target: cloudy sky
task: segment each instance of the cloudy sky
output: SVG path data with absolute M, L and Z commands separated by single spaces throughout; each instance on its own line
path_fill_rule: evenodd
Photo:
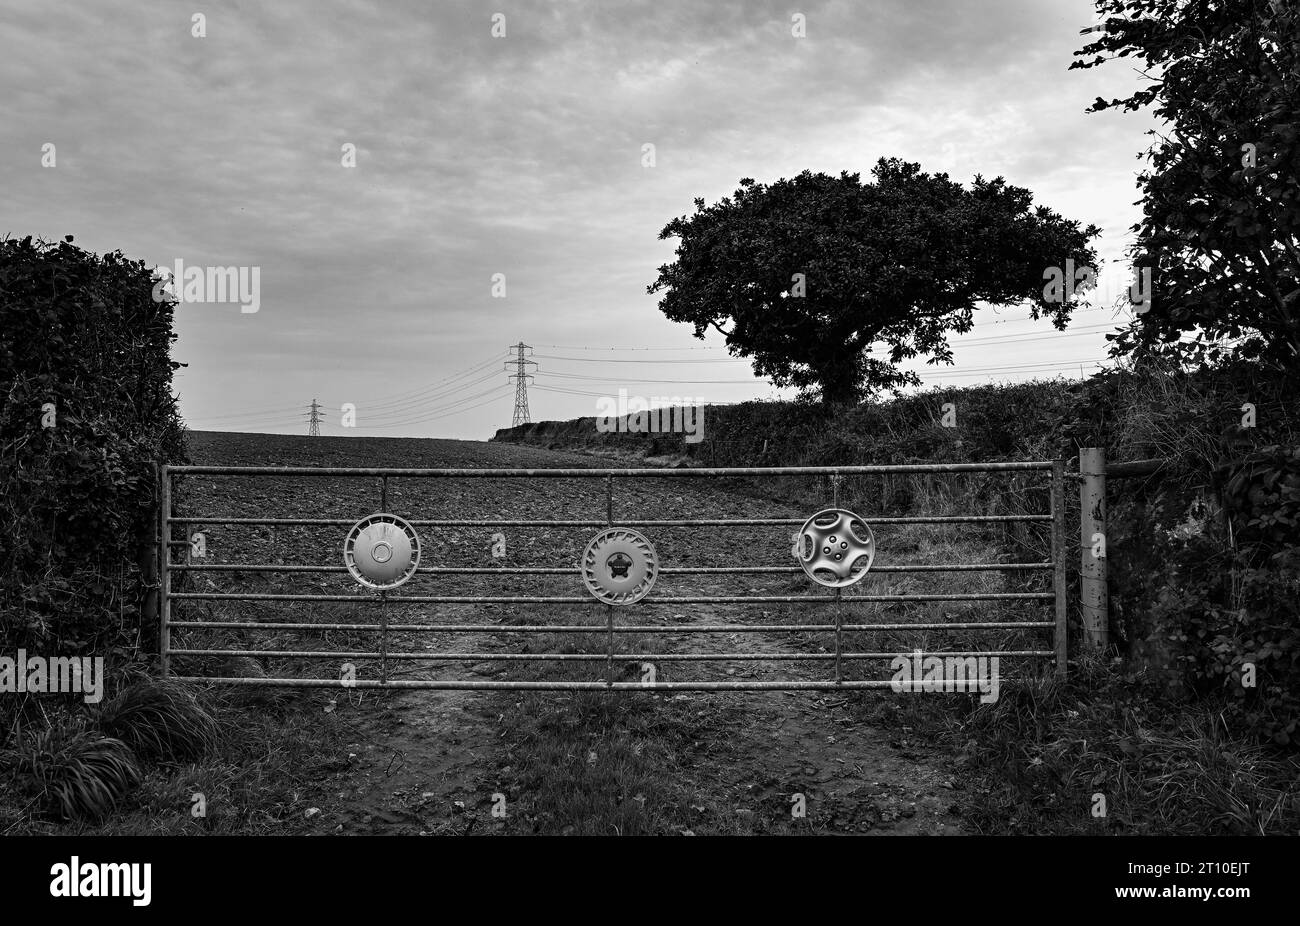
M 666 221 L 731 193 L 743 176 L 769 182 L 804 170 L 868 172 L 879 156 L 899 156 L 960 179 L 1002 175 L 1063 215 L 1102 227 L 1103 291 L 1117 287 L 1129 228 L 1139 215 L 1134 181 L 1148 116 L 1083 112 L 1093 98 L 1126 93 L 1140 77 L 1125 62 L 1085 71 L 1066 70 L 1094 17 L 1089 0 L 877 0 L 870 2 L 404 2 L 369 0 L 0 2 L 0 235 L 75 236 L 78 245 L 163 265 L 258 267 L 260 308 L 198 302 L 177 307 L 176 382 L 191 428 L 306 433 L 306 405 L 320 399 L 324 433 L 485 438 L 511 421 L 513 391 L 502 365 L 509 344 L 527 342 L 539 367 L 530 395 L 533 420 L 591 415 L 599 395 L 681 396 L 719 403 L 780 394 L 723 350 L 662 317 L 646 290 L 674 247 L 656 237 Z M 1070 374 L 1101 358 L 1112 311 L 1081 312 L 1065 336 L 1016 309 L 981 309 L 973 332 L 957 342 L 956 365 L 926 376 L 933 385 Z M 356 406 L 355 429 L 341 426 L 344 402 Z M 806 37 L 791 35 L 794 15 L 804 16 Z

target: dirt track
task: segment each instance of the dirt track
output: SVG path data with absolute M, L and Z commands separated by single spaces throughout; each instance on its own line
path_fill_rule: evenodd
M 553 693 L 422 691 L 376 693 L 341 689 L 313 689 L 300 696 L 319 706 L 323 722 L 344 724 L 349 753 L 317 771 L 302 808 L 304 830 L 329 833 L 576 832 L 744 833 L 753 832 L 960 833 L 951 775 L 899 729 L 882 729 L 863 720 L 862 700 L 897 695 L 812 692 L 687 692 Z M 191 443 L 195 462 L 236 465 L 545 467 L 593 465 L 593 459 L 516 446 L 465 442 L 195 434 Z M 547 604 L 527 613 L 512 605 L 389 606 L 394 628 L 389 651 L 502 653 L 532 650 L 601 652 L 603 634 L 553 635 L 523 644 L 504 629 L 511 623 L 603 622 L 601 608 Z M 601 480 L 512 480 L 392 481 L 388 509 L 412 518 L 456 517 L 604 518 L 604 489 Z M 252 482 L 216 477 L 190 480 L 181 497 L 187 512 L 239 516 L 357 518 L 379 508 L 378 480 L 262 478 Z M 760 633 L 726 635 L 683 632 L 701 623 L 770 623 L 807 614 L 762 604 L 620 608 L 619 620 L 664 627 L 663 634 L 620 635 L 619 646 L 633 652 L 684 653 L 727 650 L 763 653 L 815 653 L 826 642 Z M 506 528 L 507 559 L 491 558 L 492 528 L 425 530 L 422 565 L 558 565 L 572 563 L 594 528 Z M 616 518 L 793 517 L 802 513 L 697 480 L 655 479 L 617 487 Z M 343 529 L 210 527 L 206 531 L 210 562 L 336 563 Z M 756 528 L 744 535 L 713 528 L 698 532 L 656 529 L 652 538 L 665 565 L 725 565 L 747 556 L 764 565 L 788 564 L 788 529 Z M 409 594 L 584 594 L 576 577 L 417 576 L 402 592 Z M 659 679 L 826 678 L 827 661 L 658 662 Z M 177 614 L 229 620 L 296 620 L 309 611 L 342 622 L 373 620 L 375 611 L 348 604 L 322 609 L 244 602 L 183 602 Z M 786 594 L 805 590 L 797 577 L 695 576 L 662 577 L 655 595 Z M 399 663 L 395 678 L 546 678 L 528 663 L 485 660 Z M 247 576 L 207 573 L 192 588 L 288 591 L 352 591 L 346 576 Z M 242 647 L 360 649 L 374 643 L 350 632 L 305 637 L 252 630 L 238 638 Z M 438 634 L 403 632 L 402 623 L 501 623 L 500 633 Z M 318 659 L 309 671 L 286 661 L 268 669 L 335 678 L 338 660 L 322 668 Z M 602 678 L 603 661 L 562 667 L 567 677 Z M 375 669 L 358 662 L 362 678 Z M 800 802 L 807 816 L 791 815 Z

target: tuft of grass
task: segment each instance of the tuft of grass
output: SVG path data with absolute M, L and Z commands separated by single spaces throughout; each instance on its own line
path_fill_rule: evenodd
M 70 724 L 58 724 L 48 728 L 14 750 L 5 758 L 12 767 L 18 791 L 25 794 L 44 811 L 64 821 L 99 820 L 112 811 L 141 781 L 141 772 L 135 755 L 126 743 L 97 731 Z
M 1300 826 L 1300 763 L 1283 752 L 1252 741 L 1246 731 L 1233 731 L 1213 701 L 1185 702 L 1165 699 L 1138 678 L 1118 676 L 1100 660 L 1082 660 L 1066 683 L 1051 679 L 1006 687 L 997 703 L 976 706 L 964 720 L 948 719 L 948 733 L 961 750 L 957 762 L 973 775 L 966 818 L 982 832 L 1069 835 L 1112 833 L 1176 835 L 1294 833 Z
M 141 757 L 167 762 L 180 762 L 200 759 L 215 749 L 218 739 L 218 727 L 213 717 L 186 687 L 170 680 L 148 679 L 130 685 L 101 707 L 96 719 L 97 727 L 106 734 L 125 742 Z

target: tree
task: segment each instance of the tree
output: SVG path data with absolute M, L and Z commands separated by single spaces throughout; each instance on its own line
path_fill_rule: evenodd
M 1300 188 L 1297 147 L 1300 106 L 1300 12 L 1291 0 L 1097 0 L 1100 23 L 1070 68 L 1090 68 L 1116 58 L 1135 56 L 1144 60 L 1147 84 L 1125 99 L 1095 100 L 1089 112 L 1121 106 L 1130 111 L 1150 106 L 1166 126 L 1150 132 L 1156 139 L 1145 154 L 1150 167 L 1137 178 L 1144 196 L 1143 219 L 1133 227 L 1137 239 L 1130 251 L 1135 267 L 1152 273 L 1152 300 L 1125 332 L 1113 338 L 1112 354 L 1141 353 L 1174 345 L 1184 333 L 1195 332 L 1192 358 L 1214 360 L 1231 355 L 1293 369 L 1300 347 Z M 1218 347 L 1219 339 L 1238 340 L 1234 347 Z
M 1049 316 L 1058 329 L 1065 327 L 1075 302 L 1074 292 L 1056 300 L 1044 285 L 1046 268 L 1095 264 L 1088 242 L 1099 233 L 1033 203 L 1029 190 L 977 176 L 969 190 L 942 174 L 923 173 L 918 164 L 883 158 L 873 168 L 874 183 L 862 183 L 857 173 L 825 174 L 808 172 L 767 185 L 743 178 L 734 195 L 708 207 L 697 197 L 694 214 L 669 221 L 659 238 L 679 238 L 675 262 L 662 266 L 648 293 L 664 292 L 658 307 L 671 320 L 694 324 L 696 338 L 712 327 L 724 335 L 731 354 L 753 358 L 754 371 L 780 385 L 818 390 L 826 403 L 846 403 L 876 390 L 920 383 L 918 375 L 896 368 L 901 360 L 929 354 L 929 363 L 952 363 L 948 333 L 970 331 L 977 303 L 1004 305 L 1029 301 L 1033 317 Z

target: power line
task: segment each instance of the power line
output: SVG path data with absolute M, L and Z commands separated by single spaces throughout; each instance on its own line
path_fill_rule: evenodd
M 442 390 L 436 394 L 418 399 L 396 403 L 364 405 L 368 418 L 399 417 L 412 413 L 420 413 L 423 406 L 427 407 L 430 403 L 436 405 L 451 398 L 455 394 L 497 378 L 499 371 L 495 370 L 485 376 Z M 375 408 L 388 409 L 376 413 Z M 359 412 L 363 406 L 358 402 Z
M 611 358 L 581 357 L 571 357 L 544 354 L 535 356 L 547 359 L 594 363 L 683 364 L 736 363 L 746 363 L 751 362 L 747 358 L 727 357 L 699 359 L 671 359 Z
M 612 383 L 669 383 L 692 384 L 702 383 L 711 384 L 751 384 L 762 381 L 753 378 L 741 380 L 737 379 L 723 380 L 655 379 L 633 379 L 615 378 L 578 374 L 539 372 L 538 376 Z
M 538 385 L 534 387 L 539 391 L 543 391 L 560 394 L 565 394 L 596 397 L 605 398 L 609 397 L 607 393 L 572 389 L 562 387 Z
M 977 344 L 1022 343 L 1028 341 L 1087 335 L 1100 331 L 1117 331 L 1119 326 L 1108 324 L 1098 324 L 1062 331 L 1038 333 L 1028 332 L 1006 336 L 978 337 L 967 339 L 957 335 L 952 341 L 953 347 Z M 653 359 L 625 358 L 572 357 L 542 354 L 536 356 L 548 359 L 578 362 L 599 363 L 700 364 L 717 363 L 751 363 L 752 359 L 744 357 L 692 358 L 688 359 L 676 358 Z M 876 341 L 872 345 L 888 346 L 888 342 Z M 611 350 L 637 350 L 634 348 L 611 348 Z M 713 348 L 697 348 L 707 350 Z
M 195 420 L 217 423 L 232 419 L 239 421 L 255 421 L 268 420 L 283 421 L 287 420 L 301 422 L 301 413 L 294 412 L 285 414 L 239 415 L 207 416 L 183 416 L 187 422 Z
M 1037 334 L 1027 332 L 1022 335 L 1016 334 L 1005 337 L 974 338 L 955 341 L 951 346 L 956 347 L 974 344 L 993 343 L 1022 343 L 1027 341 L 1042 340 L 1094 334 L 1100 331 L 1119 331 L 1117 326 L 1105 324 L 1086 326 L 1070 330 Z
M 740 363 L 748 364 L 753 362 L 751 358 L 743 357 L 727 357 L 696 359 L 661 359 L 570 357 L 566 356 L 541 354 L 536 356 L 545 359 L 604 364 L 616 363 L 689 365 L 694 364 Z M 1068 331 L 1005 337 L 994 337 L 953 340 L 951 346 L 955 348 L 971 345 L 1013 343 L 1091 335 L 1103 330 L 1114 331 L 1118 329 L 1113 326 L 1104 324 Z M 887 342 L 876 341 L 873 345 L 888 346 Z
M 193 430 L 204 430 L 228 428 L 271 427 L 291 428 L 296 431 L 301 425 L 301 418 L 295 419 L 281 419 L 269 420 L 261 419 L 229 422 L 225 421 L 216 422 L 203 419 L 186 419 L 186 426 Z
M 978 375 L 984 373 L 1002 373 L 1013 372 L 1036 373 L 1047 372 L 1054 369 L 1068 369 L 1082 364 L 1086 366 L 1102 365 L 1103 361 L 1093 360 L 1069 360 L 1029 364 L 991 366 L 962 369 L 940 369 L 933 373 L 925 369 L 904 370 L 903 372 L 916 372 L 924 379 L 945 378 L 957 376 Z M 760 380 L 742 381 L 641 380 L 605 380 L 598 377 L 580 377 L 589 381 L 627 384 L 632 383 L 637 384 L 655 382 L 692 384 L 704 382 L 754 383 Z M 535 386 L 538 390 L 576 395 L 607 397 L 607 393 L 593 392 L 556 384 Z M 564 374 L 543 374 L 538 375 L 560 377 Z M 793 387 L 779 387 L 769 383 L 772 388 L 797 388 Z
M 433 398 L 438 394 L 449 391 L 446 385 L 452 383 L 496 365 L 500 357 L 498 356 L 479 363 L 451 375 L 443 379 L 414 390 L 410 390 L 369 405 L 368 408 L 384 407 L 392 405 L 401 405 Z
M 442 384 L 451 383 L 495 364 L 499 360 L 497 356 L 477 363 L 424 386 L 396 394 L 380 402 L 367 405 L 367 410 L 392 406 L 400 406 L 428 399 L 440 398 L 447 394 L 457 391 L 460 387 L 449 389 L 438 389 Z M 233 419 L 248 420 L 247 415 L 256 418 L 292 415 L 311 409 L 311 405 L 304 406 L 279 406 L 246 410 L 216 415 L 206 416 L 201 420 L 214 421 Z
M 481 402 L 441 413 L 409 421 L 392 423 L 383 425 L 366 426 L 372 429 L 381 430 L 407 426 L 434 420 L 461 413 L 490 404 L 506 397 L 509 393 L 509 389 L 505 388 L 496 395 Z
M 246 425 L 234 424 L 209 427 L 191 427 L 191 430 L 200 431 L 213 431 L 221 433 L 273 433 L 269 430 L 260 429 L 281 429 L 298 433 L 301 421 L 279 424 L 273 423 Z
M 1033 374 L 1050 372 L 1053 370 L 1068 369 L 1078 366 L 1101 366 L 1104 361 L 1092 360 L 1084 361 L 1064 361 L 1047 364 L 983 368 L 966 370 L 946 370 L 926 375 L 920 370 L 910 371 L 923 374 L 923 379 L 947 378 L 956 376 L 977 375 L 981 373 L 997 373 L 1020 372 Z
M 590 397 L 605 398 L 614 398 L 605 393 L 594 392 L 561 388 L 540 386 L 534 386 L 536 390 L 559 395 L 566 395 Z M 711 406 L 732 405 L 749 400 L 740 400 L 740 402 L 711 402 L 703 403 Z
M 422 409 L 407 416 L 390 419 L 379 418 L 378 420 L 384 422 L 384 426 L 414 423 L 424 420 L 431 416 L 435 417 L 441 413 L 454 413 L 460 410 L 463 405 L 474 400 L 509 387 L 498 386 L 479 393 L 454 400 L 445 405 Z M 374 418 L 368 417 L 362 420 L 369 421 L 379 417 L 374 415 Z
M 603 351 L 626 352 L 655 351 L 725 351 L 726 347 L 695 346 L 673 347 L 644 347 L 640 346 L 622 347 L 588 346 L 540 344 L 534 346 L 539 348 L 584 351 Z M 991 325 L 995 324 L 999 325 L 1017 322 L 1040 322 L 1043 318 L 1022 317 L 1024 318 L 1003 318 L 985 321 L 981 324 Z M 1092 313 L 1103 311 L 1115 312 L 1112 306 L 1092 306 L 1074 308 L 1071 313 L 1071 317 L 1086 313 Z M 1117 317 L 1117 321 L 1130 321 L 1131 319 Z M 1020 334 L 1030 334 L 1033 332 L 1020 332 Z
M 599 347 L 552 345 L 536 345 L 534 346 L 550 349 L 573 350 L 633 351 L 673 351 L 706 350 L 716 350 L 720 348 L 701 346 L 671 347 Z
M 281 407 L 271 409 L 248 409 L 235 412 L 206 416 L 207 421 L 226 418 L 241 418 L 249 416 L 257 417 L 278 416 L 297 416 L 303 411 L 309 409 L 310 405 L 305 406 Z

